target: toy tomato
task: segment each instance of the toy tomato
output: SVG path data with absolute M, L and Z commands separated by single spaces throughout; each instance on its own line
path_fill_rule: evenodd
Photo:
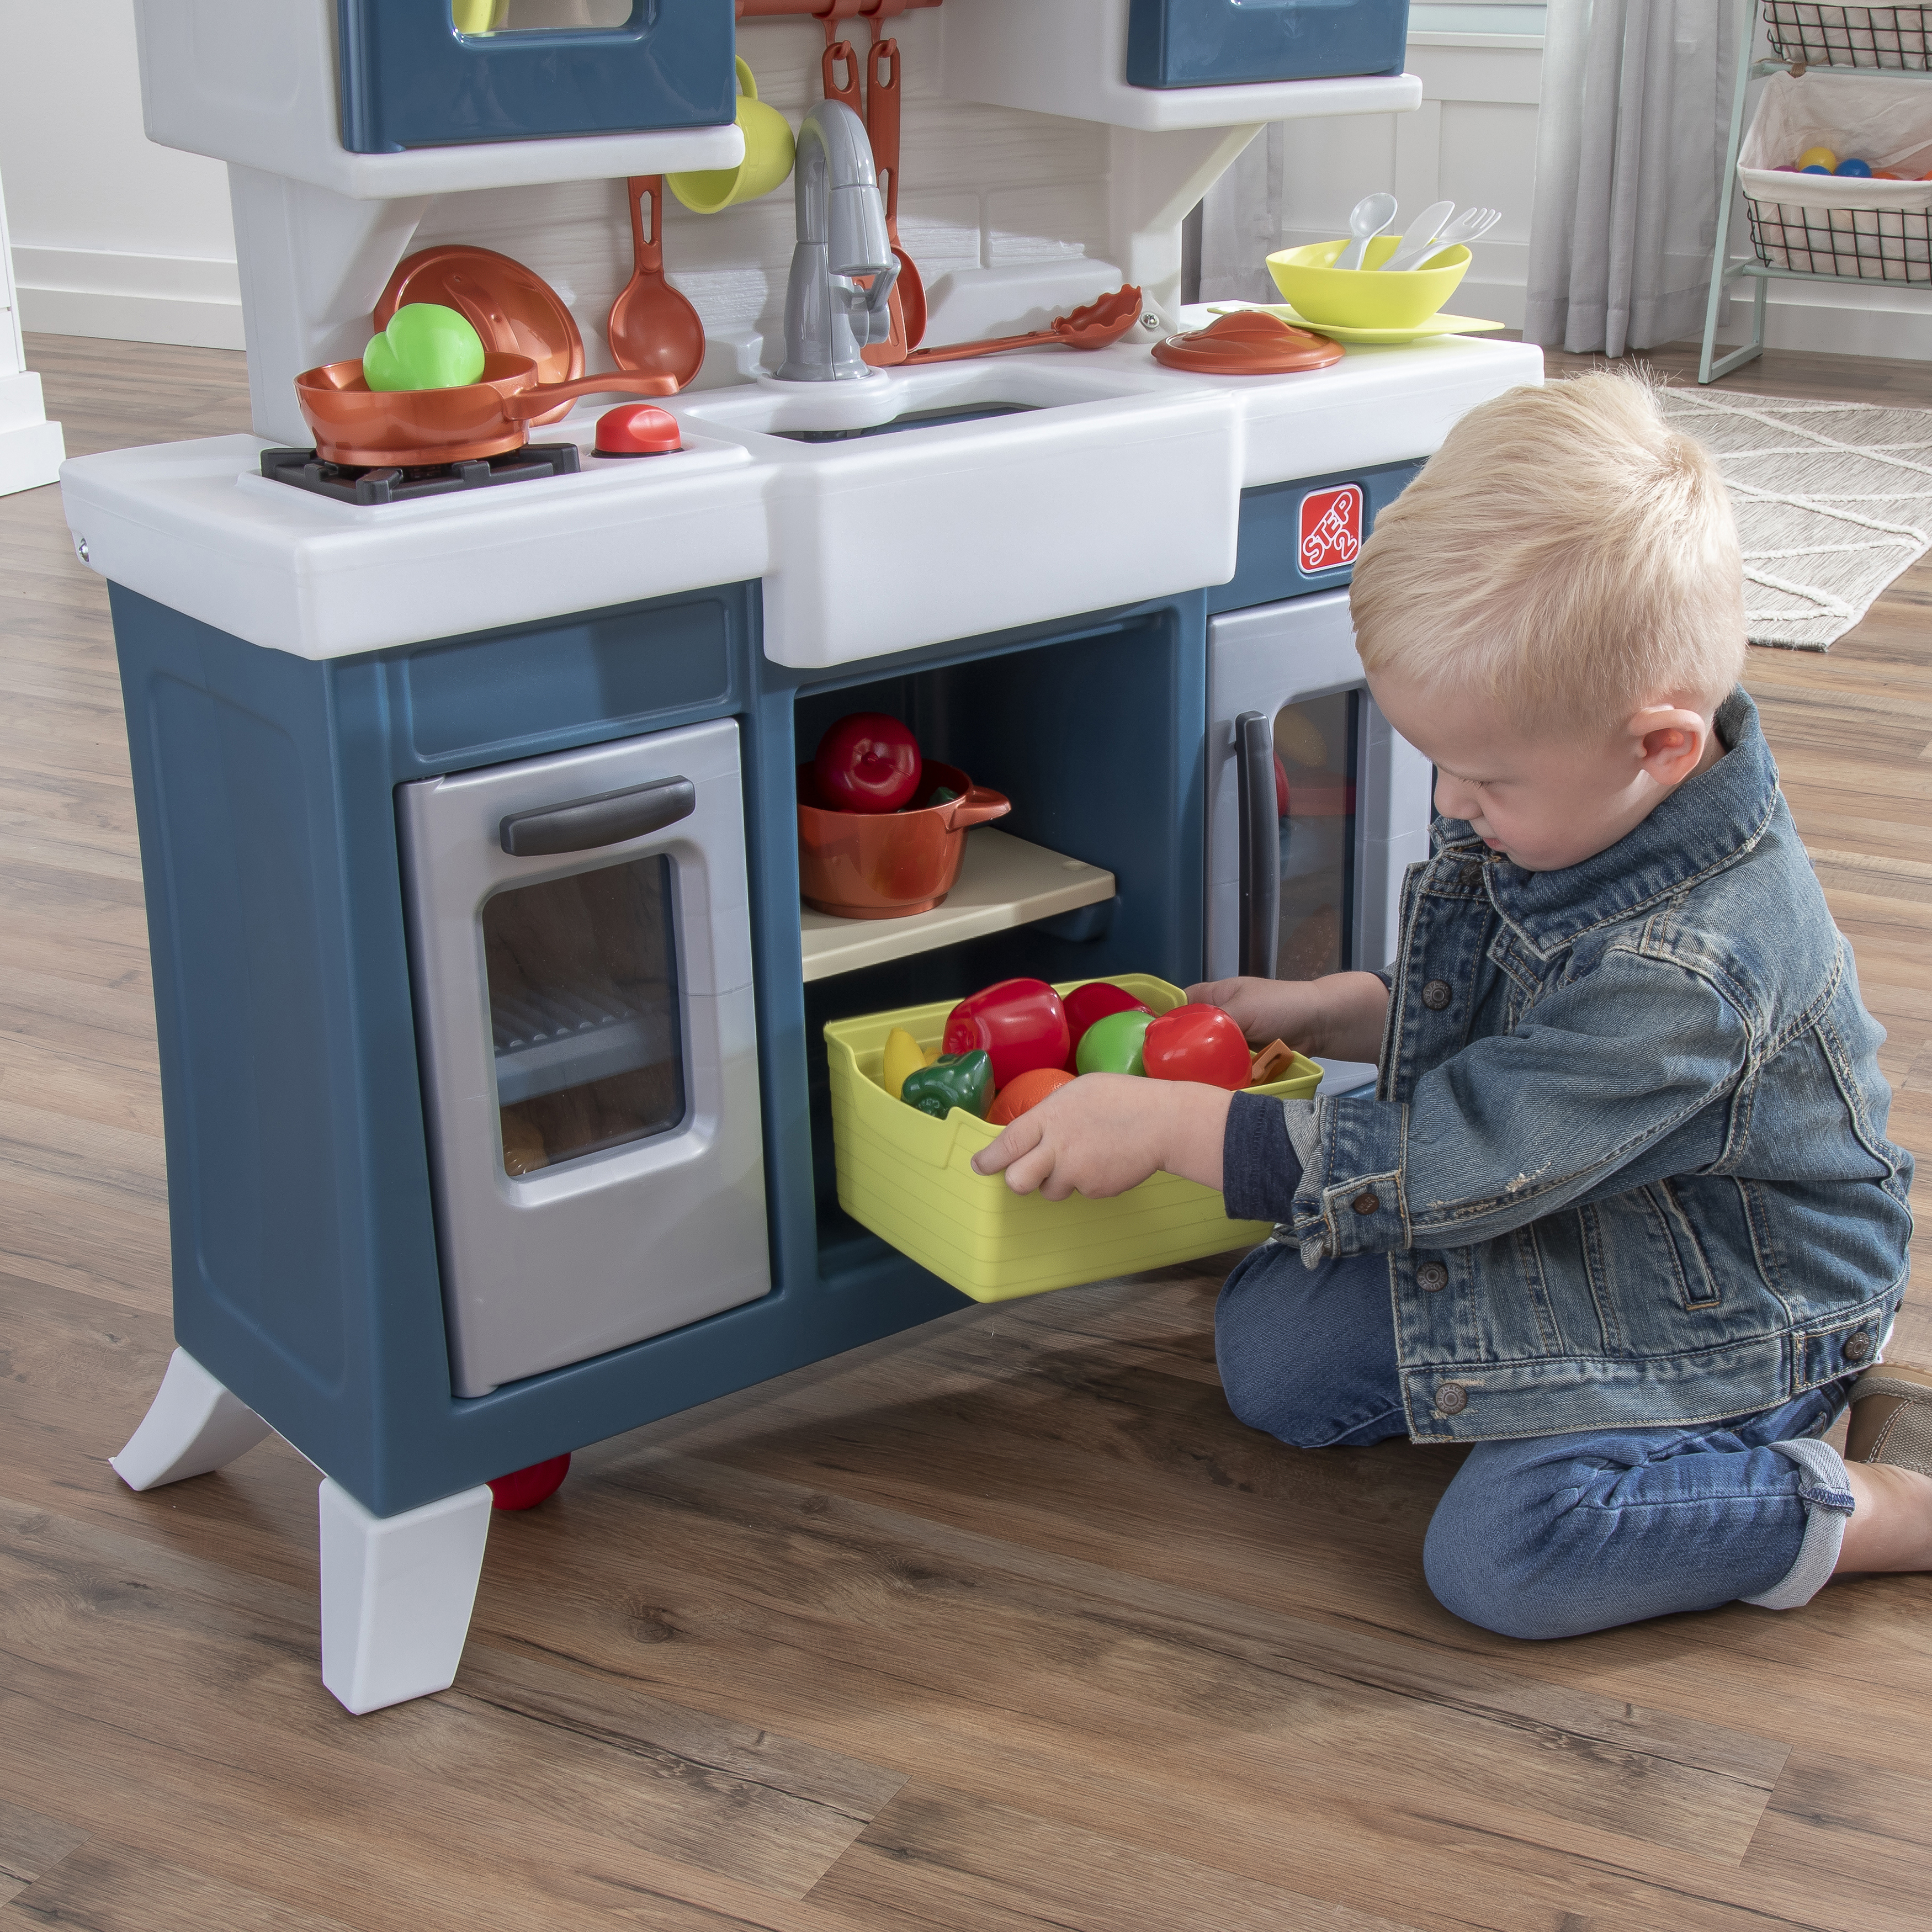
M 917 790 L 923 763 L 914 734 L 902 722 L 884 713 L 855 713 L 839 719 L 823 735 L 813 761 L 814 776 L 824 805 L 831 809 L 879 814 L 894 812 L 913 798 Z
M 1036 1067 L 1063 1066 L 1068 1055 L 1068 1023 L 1060 998 L 1047 983 L 1035 979 L 1014 979 L 988 986 L 957 1004 L 947 1020 L 940 1050 L 949 1055 L 983 1048 L 991 1057 L 995 1088 L 1003 1088 L 1019 1075 Z
M 989 1124 L 1004 1126 L 1029 1110 L 1060 1086 L 1070 1084 L 1074 1077 L 1063 1068 L 1035 1068 L 1020 1075 L 1000 1092 L 984 1117 Z
M 1138 1076 L 1144 1072 L 1142 1041 L 1153 1023 L 1153 1016 L 1144 1008 L 1136 1011 L 1124 1011 L 1107 1015 L 1091 1024 L 1083 1037 L 1076 1059 L 1079 1073 L 1108 1072 Z
M 1250 1083 L 1252 1058 L 1240 1027 L 1223 1009 L 1205 1004 L 1189 1004 L 1174 1009 L 1156 1018 L 1147 1029 L 1142 1048 L 1145 1072 L 1150 1078 L 1198 1082 L 1236 1091 Z
M 1063 1064 L 1070 1071 L 1078 1071 L 1076 1063 L 1079 1044 L 1088 1028 L 1100 1018 L 1118 1012 L 1151 1012 L 1140 1001 L 1116 985 L 1104 981 L 1093 981 L 1075 988 L 1065 997 L 1064 1004 L 1068 1024 L 1070 1051 Z

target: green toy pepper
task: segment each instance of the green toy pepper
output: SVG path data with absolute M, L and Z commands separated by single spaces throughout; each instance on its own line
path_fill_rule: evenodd
M 983 1049 L 975 1049 L 962 1054 L 943 1055 L 932 1064 L 907 1074 L 900 1091 L 902 1100 L 934 1118 L 944 1119 L 954 1106 L 982 1119 L 994 1091 L 990 1055 Z

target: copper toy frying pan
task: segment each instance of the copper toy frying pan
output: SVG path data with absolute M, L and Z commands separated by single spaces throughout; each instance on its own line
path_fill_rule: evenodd
M 350 466 L 424 466 L 486 458 L 521 447 L 527 441 L 527 424 L 563 402 L 604 391 L 658 396 L 674 393 L 677 386 L 671 376 L 610 370 L 558 383 L 538 384 L 536 363 L 527 356 L 486 354 L 482 380 L 470 385 L 414 391 L 372 392 L 367 387 L 360 359 L 333 363 L 304 371 L 295 378 L 298 405 L 316 439 L 317 455 L 326 461 Z

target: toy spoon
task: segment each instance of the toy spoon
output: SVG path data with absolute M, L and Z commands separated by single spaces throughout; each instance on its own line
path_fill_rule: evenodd
M 1360 268 L 1367 242 L 1392 224 L 1398 210 L 1395 196 L 1384 192 L 1370 194 L 1358 202 L 1351 212 L 1348 224 L 1351 240 L 1332 266 L 1344 270 Z

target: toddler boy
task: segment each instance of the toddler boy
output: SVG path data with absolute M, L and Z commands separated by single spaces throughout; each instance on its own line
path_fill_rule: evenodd
M 1737 1600 L 1792 1608 L 1840 1570 L 1932 1568 L 1932 1376 L 1875 1365 L 1905 1287 L 1911 1157 L 1884 1138 L 1889 1097 L 1852 964 L 1796 833 L 1750 700 L 1736 685 L 1745 657 L 1739 550 L 1723 484 L 1706 453 L 1669 426 L 1642 383 L 1600 375 L 1514 392 L 1472 412 L 1378 523 L 1356 567 L 1351 607 L 1369 685 L 1382 711 L 1438 768 L 1432 856 L 1405 881 L 1400 950 L 1390 969 L 1298 983 L 1236 978 L 1190 989 L 1239 1019 L 1249 1039 L 1380 1064 L 1376 1096 L 1292 1102 L 1113 1076 L 1083 1077 L 1013 1123 L 974 1162 L 1020 1191 L 1108 1196 L 1162 1168 L 1224 1190 L 1230 1216 L 1274 1221 L 1276 1234 L 1229 1275 L 1216 1311 L 1216 1348 L 1228 1400 L 1240 1419 L 1304 1448 L 1411 1438 L 1474 1444 L 1432 1521 L 1424 1556 L 1431 1588 L 1457 1615 L 1508 1635 L 1554 1637 Z M 1850 1401 L 1857 1404 L 1846 1456 L 1821 1439 Z

